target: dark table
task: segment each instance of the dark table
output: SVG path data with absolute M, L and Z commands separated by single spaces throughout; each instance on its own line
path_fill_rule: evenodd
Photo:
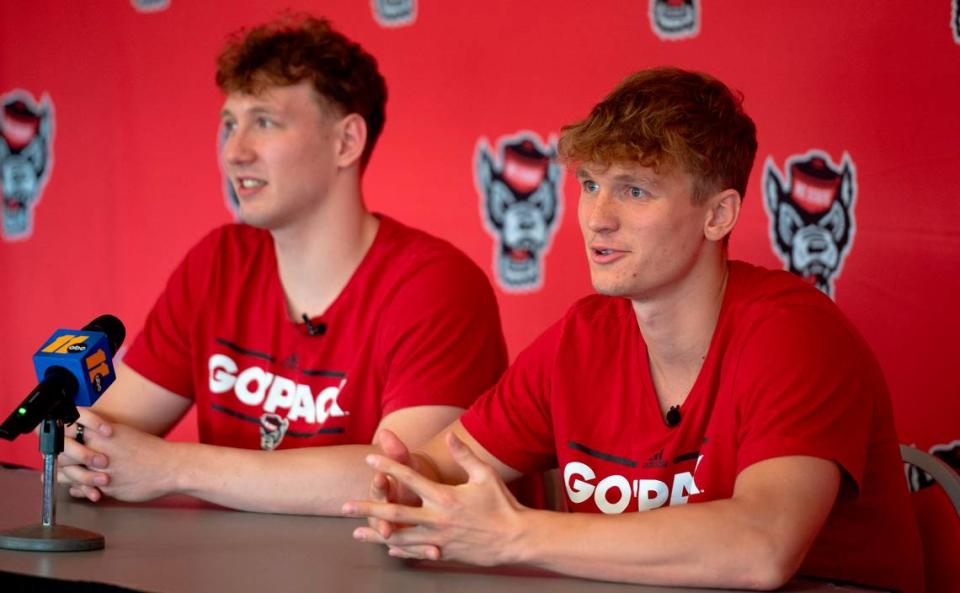
M 99 532 L 106 537 L 106 549 L 97 551 L 58 553 L 0 550 L 0 591 L 10 591 L 9 583 L 29 583 L 31 590 L 114 590 L 110 586 L 145 591 L 187 591 L 281 593 L 304 591 L 429 593 L 494 591 L 505 593 L 537 591 L 603 593 L 703 592 L 707 590 L 640 586 L 599 582 L 555 576 L 519 569 L 483 569 L 427 563 L 409 563 L 389 557 L 382 548 L 353 541 L 350 534 L 360 521 L 349 519 L 250 513 L 228 510 L 187 497 L 169 497 L 148 503 L 132 504 L 108 500 L 95 504 L 73 500 L 61 489 L 58 500 L 57 523 Z M 0 530 L 39 522 L 41 485 L 38 471 L 0 470 L 0 492 L 4 493 L 0 513 Z M 796 579 L 784 591 L 844 593 L 865 590 Z

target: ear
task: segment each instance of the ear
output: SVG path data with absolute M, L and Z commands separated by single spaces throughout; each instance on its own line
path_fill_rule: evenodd
M 480 190 L 485 193 L 489 192 L 493 176 L 493 164 L 490 155 L 490 150 L 485 140 L 482 139 L 477 146 L 475 164 L 476 180 Z
M 364 118 L 358 114 L 352 113 L 342 118 L 335 127 L 335 132 L 337 137 L 336 154 L 336 162 L 339 167 L 346 168 L 355 164 L 359 164 L 367 142 L 367 127 Z
M 706 205 L 706 216 L 704 226 L 704 234 L 707 239 L 713 241 L 721 241 L 732 231 L 739 217 L 742 199 L 739 193 L 733 189 L 727 189 L 708 198 Z

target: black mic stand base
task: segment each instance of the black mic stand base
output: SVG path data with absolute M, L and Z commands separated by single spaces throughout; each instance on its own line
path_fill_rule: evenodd
M 103 536 L 94 532 L 65 525 L 58 525 L 44 526 L 39 524 L 21 527 L 0 532 L 0 549 L 27 551 L 57 552 L 87 551 L 104 549 L 105 541 Z
M 41 523 L 12 529 L 0 532 L 0 549 L 27 551 L 54 552 L 88 551 L 102 549 L 106 546 L 104 537 L 98 533 L 65 525 L 56 525 L 56 495 L 55 488 L 57 469 L 57 455 L 63 451 L 64 432 L 62 419 L 47 418 L 43 422 L 40 435 L 40 447 L 44 460 L 44 468 L 42 490 Z

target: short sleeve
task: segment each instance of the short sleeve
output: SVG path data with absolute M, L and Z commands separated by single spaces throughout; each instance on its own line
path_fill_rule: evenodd
M 549 328 L 521 353 L 494 388 L 482 396 L 461 418 L 461 422 L 468 432 L 489 452 L 506 465 L 522 473 L 546 470 L 556 466 L 556 454 L 551 406 L 551 394 L 552 376 L 555 371 L 555 363 L 562 332 L 562 321 Z M 565 372 L 576 372 L 575 368 Z
M 738 394 L 739 440 L 737 472 L 759 461 L 780 456 L 804 455 L 835 461 L 852 481 L 858 491 L 862 482 L 876 394 L 870 393 L 863 375 L 869 371 L 867 346 L 839 316 L 819 306 L 803 305 L 779 309 L 755 325 L 743 349 L 737 369 L 735 388 Z
M 164 290 L 158 298 L 147 318 L 143 328 L 125 355 L 123 362 L 142 376 L 172 392 L 192 399 L 194 395 L 192 381 L 192 344 L 190 333 L 197 315 L 198 308 L 209 298 L 208 287 L 214 263 L 216 249 L 221 233 L 219 229 L 208 235 L 190 250 L 171 275 Z
M 494 384 L 506 367 L 507 355 L 496 298 L 488 280 L 481 270 L 466 257 L 458 254 L 429 261 L 398 286 L 386 308 L 378 328 L 378 348 L 382 354 L 384 381 L 382 400 L 383 416 L 406 407 L 422 405 L 447 405 L 466 408 L 482 393 Z

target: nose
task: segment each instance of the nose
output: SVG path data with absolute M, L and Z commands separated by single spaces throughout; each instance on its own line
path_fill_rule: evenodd
M 256 160 L 256 153 L 243 126 L 238 125 L 225 138 L 222 149 L 222 157 L 225 164 L 232 165 L 246 165 Z
M 586 220 L 586 228 L 596 233 L 603 233 L 617 230 L 619 227 L 619 219 L 616 201 L 605 191 L 601 190 L 596 196 L 590 199 L 585 202 L 581 201 L 581 207 L 587 207 Z
M 518 218 L 518 226 L 520 230 L 525 231 L 529 231 L 534 229 L 536 225 L 536 220 L 534 219 L 534 215 L 530 212 L 521 212 Z

